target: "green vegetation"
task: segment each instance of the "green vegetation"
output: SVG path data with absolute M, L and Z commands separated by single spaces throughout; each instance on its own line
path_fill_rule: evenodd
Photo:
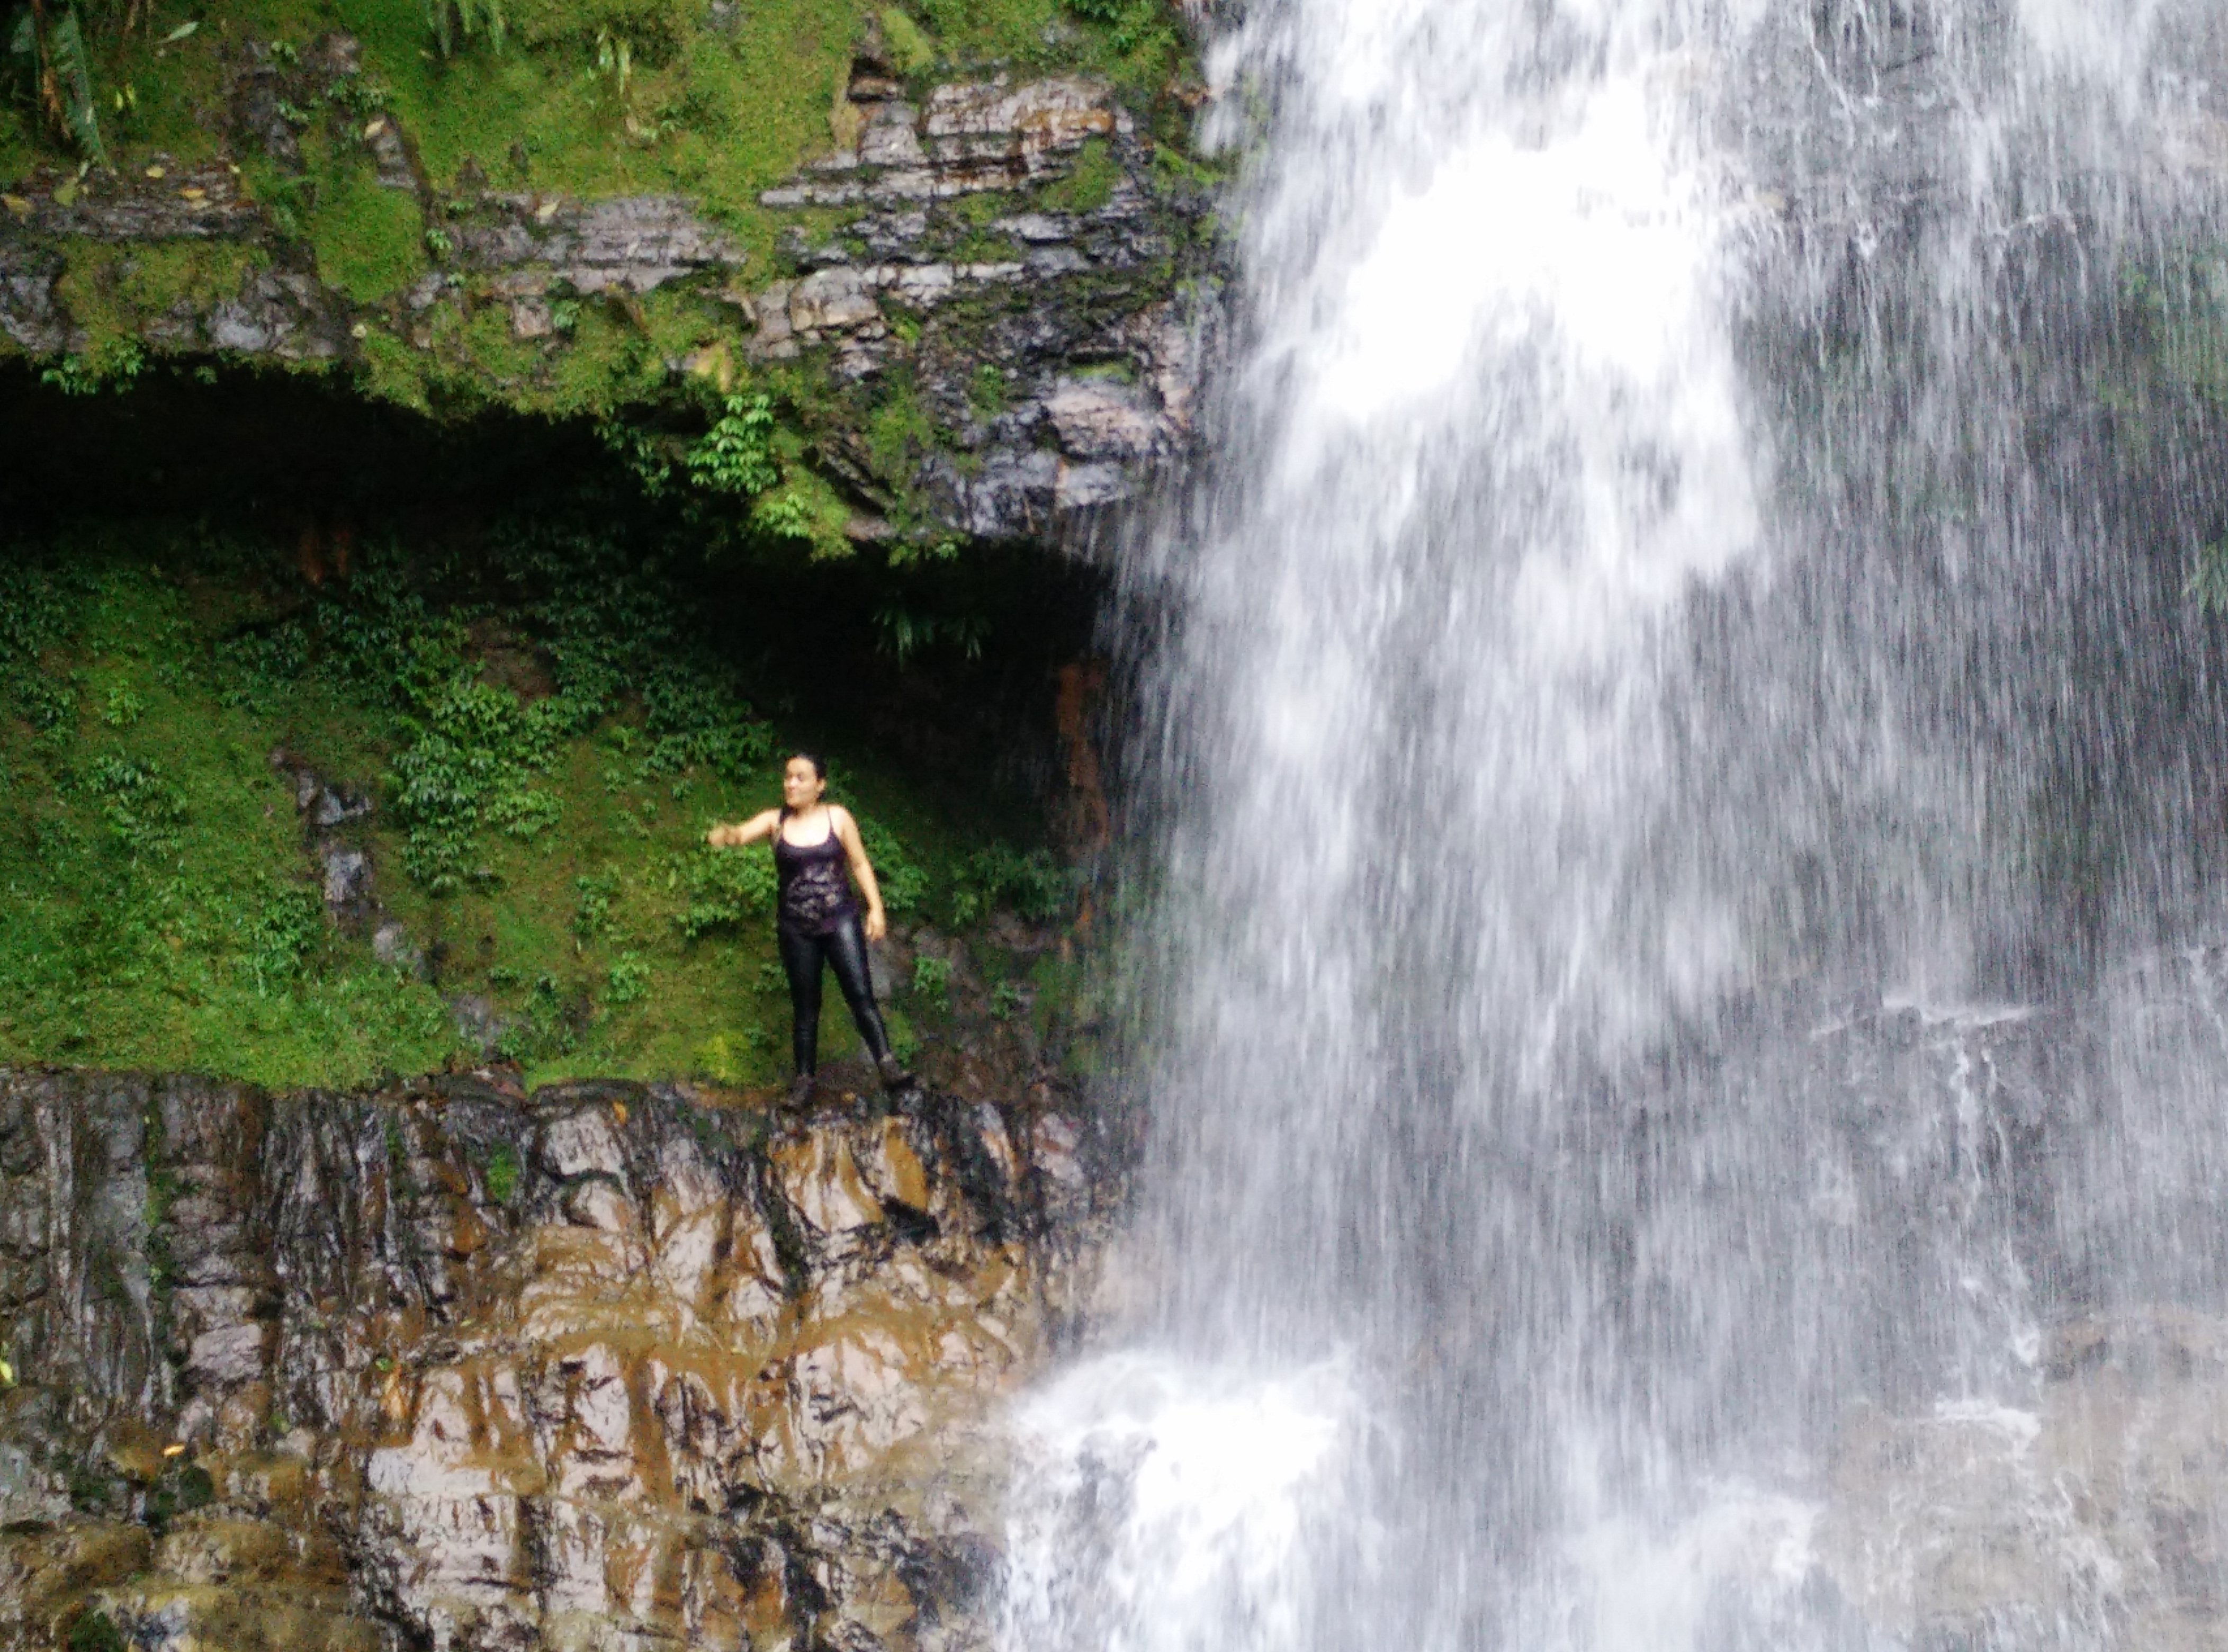
M 55 242 L 64 266 L 55 296 L 86 338 L 70 356 L 36 363 L 54 387 L 86 398 L 128 388 L 161 368 L 212 372 L 207 340 L 176 317 L 208 315 L 268 269 L 309 271 L 342 301 L 340 354 L 290 360 L 284 371 L 345 374 L 362 394 L 448 420 L 492 409 L 605 420 L 642 453 L 644 489 L 689 485 L 705 496 L 704 531 L 822 562 L 851 560 L 889 527 L 892 566 L 919 559 L 940 509 L 919 496 L 930 457 L 965 472 L 980 460 L 960 443 L 955 400 L 908 378 L 932 318 L 887 305 L 899 362 L 861 383 L 836 382 L 821 350 L 784 363 L 750 360 L 745 317 L 722 277 L 669 281 L 650 292 L 515 290 L 471 266 L 470 237 L 512 224 L 515 202 L 669 191 L 689 198 L 741 249 L 746 288 L 794 272 L 788 230 L 841 238 L 855 213 L 764 208 L 759 195 L 855 129 L 859 112 L 842 98 L 855 47 L 872 34 L 919 98 L 934 80 L 965 74 L 1083 70 L 1112 79 L 1159 140 L 1156 163 L 1184 148 L 1188 61 L 1172 0 L 209 0 L 188 10 L 80 0 L 78 40 L 102 124 L 99 154 L 51 117 L 35 74 L 0 83 L 0 209 L 36 227 L 42 205 L 116 189 L 93 171 L 111 163 L 150 201 L 176 184 L 189 201 L 223 191 L 192 169 L 228 164 L 271 227 L 256 241 Z M 937 208 L 944 251 L 991 262 L 1016 256 L 996 221 L 1037 204 L 1087 211 L 1112 197 L 1123 165 L 1107 142 L 1086 144 L 1069 175 L 1024 190 L 965 197 Z M 980 645 L 965 619 L 908 599 L 893 606 L 883 629 L 893 653 Z M 933 360 L 986 334 L 1004 292 L 961 296 L 936 311 Z M 1000 368 L 985 364 L 964 391 L 977 419 L 995 418 L 1009 394 Z M 1110 285 L 1104 301 L 1130 308 L 1172 265 Z M 403 301 L 432 271 L 449 284 L 444 302 Z M 0 35 L 23 12 L 21 0 L 0 0 Z M 16 195 L 7 181 L 36 170 L 39 186 Z M 1070 281 L 1075 300 L 1095 306 L 1103 295 Z
M 72 1623 L 66 1640 L 69 1652 L 125 1652 L 125 1642 L 121 1633 L 107 1613 L 96 1609 L 82 1611 Z
M 1047 203 L 1061 209 L 1080 213 L 1094 211 L 1108 203 L 1121 176 L 1121 169 L 1104 139 L 1092 138 L 1085 143 L 1069 175 L 1044 192 Z
M 290 106 L 304 131 L 343 128 L 374 106 L 390 110 L 413 138 L 432 188 L 452 192 L 468 165 L 506 183 L 586 195 L 674 188 L 702 198 L 762 253 L 772 246 L 756 195 L 832 140 L 829 123 L 855 42 L 872 19 L 905 73 L 964 72 L 985 66 L 1098 70 L 1133 86 L 1153 87 L 1181 64 L 1182 38 L 1166 0 L 920 0 L 903 8 L 855 0 L 753 0 L 730 11 L 703 0 L 212 0 L 181 27 L 167 11 L 126 29 L 124 8 L 96 7 L 80 30 L 76 8 L 48 7 L 55 21 L 35 49 L 28 7 L 7 7 L 12 93 L 0 167 L 44 141 L 127 169 L 158 150 L 185 163 L 212 157 L 215 140 L 206 115 L 222 106 L 223 61 L 248 41 L 265 42 L 279 67 L 302 64 L 307 44 L 328 29 L 346 30 L 362 43 L 362 74 L 336 78 Z M 112 103 L 117 118 L 104 139 L 98 116 Z M 51 97 L 34 62 L 54 68 Z
M 187 527 L 78 533 L 54 553 L 0 555 L 0 1060 L 202 1070 L 274 1083 L 349 1084 L 481 1057 L 454 1004 L 483 1001 L 481 1027 L 537 1081 L 575 1072 L 770 1082 L 780 1074 L 786 1010 L 771 943 L 770 856 L 704 847 L 703 830 L 777 797 L 781 725 L 758 708 L 720 628 L 697 612 L 686 554 L 661 541 L 602 539 L 566 518 L 505 527 L 468 547 L 393 540 L 358 547 L 351 579 L 310 584 L 279 550 Z M 1056 918 L 1070 896 L 1066 874 L 1046 855 L 970 841 L 915 793 L 868 766 L 838 767 L 836 788 L 859 815 L 893 917 L 964 930 L 998 906 Z M 289 772 L 298 765 L 376 798 L 374 816 L 332 829 L 371 855 L 378 898 L 431 971 L 380 963 L 368 932 L 343 936 L 327 916 Z M 915 1041 L 912 1015 L 944 1014 L 946 986 L 929 976 L 891 1009 L 900 1037 Z M 854 1039 L 837 1006 L 823 1030 L 836 1053 Z
M 304 227 L 323 279 L 360 303 L 368 303 L 407 287 L 428 268 L 429 238 L 414 195 L 380 186 L 368 164 L 328 164 L 314 202 L 304 214 Z

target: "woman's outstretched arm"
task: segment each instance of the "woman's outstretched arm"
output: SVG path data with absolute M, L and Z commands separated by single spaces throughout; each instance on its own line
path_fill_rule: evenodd
M 705 842 L 713 847 L 742 847 L 771 836 L 779 825 L 780 816 L 778 810 L 766 810 L 742 823 L 714 824 L 707 833 Z
M 867 907 L 864 921 L 865 934 L 871 942 L 882 940 L 887 928 L 879 886 L 855 823 L 848 810 L 839 807 L 832 811 L 834 827 L 845 850 L 849 869 L 865 900 Z

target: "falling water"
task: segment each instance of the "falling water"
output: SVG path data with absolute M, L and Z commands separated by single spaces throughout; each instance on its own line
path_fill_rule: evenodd
M 2041 1559 L 1974 1610 L 2001 1646 L 2107 1644 L 2141 1555 L 2092 1553 L 2033 1462 L 2043 1386 L 2070 1324 L 2228 1304 L 2228 1225 L 2211 1181 L 2228 1162 L 2228 1043 L 2212 991 L 2225 772 L 2220 637 L 2186 591 L 2198 548 L 2228 528 L 2215 442 L 2224 279 L 2212 247 L 2228 131 L 2215 103 L 2228 6 L 2117 0 L 1263 0 L 1219 40 L 1209 137 L 1247 155 L 1232 350 L 1205 477 L 1124 570 L 1140 725 L 1134 813 L 1151 828 L 1150 1010 L 1139 1044 L 1156 1122 L 1129 1258 L 1143 1307 L 1019 1416 L 1030 1474 L 1014 1514 L 1010 1645 L 1142 1652 L 1301 1648 L 1656 1649 L 1901 1645 L 1955 1526 L 1853 1527 L 1852 1440 L 1920 1418 Z

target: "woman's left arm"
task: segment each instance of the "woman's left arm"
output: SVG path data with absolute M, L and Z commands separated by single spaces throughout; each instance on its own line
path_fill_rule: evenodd
M 879 886 L 855 823 L 848 810 L 839 808 L 833 810 L 835 828 L 847 855 L 848 868 L 868 905 L 863 927 L 869 941 L 880 941 L 886 934 L 887 922 Z

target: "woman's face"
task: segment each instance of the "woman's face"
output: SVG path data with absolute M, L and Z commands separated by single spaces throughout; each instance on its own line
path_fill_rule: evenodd
M 800 757 L 791 759 L 785 766 L 783 783 L 784 803 L 793 811 L 806 809 L 816 803 L 823 791 L 825 784 L 816 774 L 813 765 L 809 759 Z

